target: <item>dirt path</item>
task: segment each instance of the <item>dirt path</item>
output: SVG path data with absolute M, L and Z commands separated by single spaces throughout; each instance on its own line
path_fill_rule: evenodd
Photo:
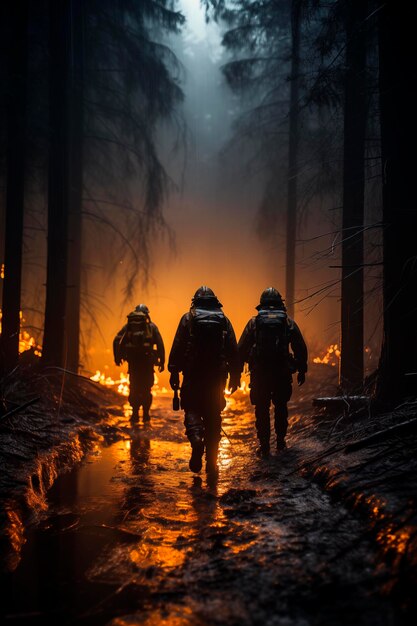
M 292 472 L 306 452 L 297 444 L 268 462 L 256 460 L 253 419 L 243 401 L 228 409 L 223 425 L 231 440 L 222 437 L 219 474 L 218 481 L 208 482 L 204 473 L 194 477 L 188 470 L 189 447 L 183 436 L 182 416 L 162 404 L 154 412 L 151 425 L 130 432 L 124 417 L 109 418 L 120 427 L 125 439 L 96 448 L 82 465 L 59 479 L 49 494 L 49 510 L 40 526 L 30 532 L 18 569 L 3 582 L 7 597 L 2 609 L 5 623 L 112 624 L 116 626 L 135 624 L 181 626 L 232 625 L 302 626 L 311 624 L 390 625 L 399 623 L 389 602 L 380 594 L 384 581 L 384 565 L 378 563 L 362 522 L 331 500 L 314 484 Z

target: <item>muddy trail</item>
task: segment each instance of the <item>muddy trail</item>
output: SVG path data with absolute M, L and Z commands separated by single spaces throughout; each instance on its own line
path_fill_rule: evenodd
M 6 624 L 136 624 L 181 626 L 236 625 L 307 625 L 311 624 L 382 625 L 400 624 L 399 616 L 383 591 L 387 573 L 363 521 L 328 497 L 318 486 L 294 471 L 307 454 L 303 444 L 289 438 L 289 448 L 267 461 L 255 458 L 254 419 L 243 397 L 226 410 L 223 426 L 229 438 L 222 437 L 217 480 L 188 471 L 189 446 L 183 435 L 182 414 L 172 412 L 167 400 L 160 400 L 149 423 L 132 430 L 124 414 L 109 416 L 109 424 L 119 432 L 119 440 L 97 443 L 80 465 L 59 477 L 48 494 L 48 508 L 39 524 L 29 530 L 18 568 L 3 579 L 2 621 Z

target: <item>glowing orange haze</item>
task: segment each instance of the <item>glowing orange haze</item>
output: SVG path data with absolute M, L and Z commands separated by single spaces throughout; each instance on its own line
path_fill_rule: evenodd
M 272 249 L 270 244 L 260 241 L 255 232 L 253 223 L 250 219 L 243 221 L 237 209 L 224 211 L 215 205 L 198 209 L 188 205 L 167 208 L 167 218 L 175 230 L 177 238 L 177 251 L 175 255 L 169 253 L 166 244 L 159 244 L 152 254 L 156 260 L 151 270 L 152 277 L 146 291 L 137 286 L 134 297 L 123 306 L 121 294 L 124 277 L 123 259 L 119 263 L 119 269 L 113 286 L 107 289 L 106 302 L 112 310 L 112 318 L 100 319 L 100 328 L 108 346 L 103 345 L 102 339 L 95 337 L 88 351 L 89 360 L 88 367 L 92 373 L 98 370 L 114 378 L 119 377 L 118 369 L 113 365 L 112 342 L 115 335 L 125 322 L 127 313 L 142 301 L 148 305 L 152 320 L 159 326 L 168 356 L 180 317 L 189 309 L 192 296 L 200 285 L 205 284 L 212 288 L 222 303 L 226 314 L 232 322 L 238 340 L 248 319 L 255 314 L 261 292 L 268 286 L 274 286 L 284 295 L 284 269 L 279 262 L 286 249 Z M 337 314 L 333 309 L 339 307 L 336 301 L 332 300 L 314 310 L 307 318 L 301 311 L 296 311 L 296 319 L 308 343 L 315 335 L 317 345 L 323 348 L 335 339 L 327 330 Z M 297 289 L 303 296 L 311 283 L 314 287 L 310 270 L 299 270 Z M 169 388 L 168 373 L 159 375 L 161 386 Z

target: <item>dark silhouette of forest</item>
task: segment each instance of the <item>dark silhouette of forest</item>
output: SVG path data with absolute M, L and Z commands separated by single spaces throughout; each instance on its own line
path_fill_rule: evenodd
M 367 391 L 386 404 L 415 394 L 417 375 L 416 309 L 415 305 L 417 208 L 414 182 L 416 131 L 413 96 L 416 77 L 412 28 L 417 13 L 414 3 L 336 0 L 325 3 L 314 0 L 265 0 L 261 2 L 206 0 L 207 20 L 218 20 L 223 30 L 223 45 L 230 56 L 222 71 L 229 86 L 241 100 L 250 103 L 235 125 L 234 145 L 248 144 L 252 165 L 267 172 L 257 224 L 260 235 L 265 237 L 277 219 L 277 197 L 286 195 L 286 282 L 284 291 L 289 314 L 294 312 L 297 275 L 296 233 L 310 201 L 329 193 L 339 196 L 341 264 L 337 285 L 340 289 L 341 359 L 340 388 L 348 393 Z M 93 246 L 106 259 L 106 245 L 91 237 L 91 227 L 125 252 L 129 260 L 124 289 L 128 295 L 139 276 L 146 278 L 151 259 L 149 241 L 166 227 L 163 205 L 171 184 L 155 139 L 161 124 L 167 121 L 181 134 L 182 70 L 168 39 L 185 24 L 180 5 L 169 1 L 43 0 L 16 0 L 2 5 L 1 159 L 3 230 L 1 254 L 4 271 L 2 304 L 1 369 L 3 375 L 18 365 L 21 318 L 22 264 L 23 247 L 46 246 L 44 310 L 37 311 L 42 339 L 42 363 L 77 372 L 80 364 L 80 318 L 82 311 L 94 318 L 91 294 L 81 284 L 88 284 L 88 249 Z M 371 380 L 364 381 L 364 306 L 373 297 L 383 298 L 383 338 L 378 370 Z M 382 268 L 382 281 L 368 294 L 364 276 L 369 269 Z M 378 219 L 370 221 L 365 211 L 370 197 L 376 198 Z M 364 242 L 370 230 L 375 233 L 374 254 L 370 258 Z M 308 298 L 325 298 L 334 285 L 327 285 Z M 130 191 L 131 182 L 141 194 Z

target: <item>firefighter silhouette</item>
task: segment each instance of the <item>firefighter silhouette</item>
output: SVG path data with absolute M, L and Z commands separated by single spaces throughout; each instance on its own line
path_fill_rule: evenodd
M 299 386 L 304 383 L 307 370 L 307 348 L 300 330 L 295 321 L 289 318 L 281 295 L 275 288 L 269 287 L 261 294 L 260 303 L 257 307 L 258 314 L 250 319 L 243 332 L 238 345 L 241 367 L 247 362 L 250 370 L 250 402 L 255 405 L 256 429 L 260 445 L 258 455 L 268 457 L 270 450 L 270 405 L 272 400 L 275 408 L 274 424 L 278 451 L 286 447 L 285 439 L 288 425 L 288 411 L 287 404 L 292 394 L 292 376 L 296 371 Z
M 127 317 L 127 322 L 117 334 L 113 342 L 114 361 L 118 367 L 123 361 L 127 361 L 130 383 L 129 402 L 132 408 L 132 424 L 136 423 L 139 418 L 139 410 L 142 405 L 143 411 L 143 422 L 149 421 L 150 417 L 149 411 L 152 403 L 151 389 L 154 382 L 154 366 L 158 366 L 159 372 L 164 371 L 165 355 L 164 344 L 157 326 L 151 321 L 148 307 L 144 304 L 139 304 Z
M 240 385 L 239 362 L 235 334 L 230 321 L 223 313 L 221 304 L 211 289 L 203 285 L 196 292 L 192 299 L 190 311 L 183 315 L 178 326 L 169 357 L 168 368 L 171 374 L 170 385 L 175 390 L 179 389 L 181 371 L 183 376 L 180 392 L 181 408 L 185 411 L 184 419 L 185 431 L 192 448 L 192 452 L 189 465 L 191 471 L 198 472 L 202 469 L 202 456 L 206 450 L 206 471 L 211 474 L 217 472 L 217 458 L 219 442 L 221 437 L 221 411 L 225 406 L 224 391 L 228 374 L 230 377 L 229 389 L 234 390 Z

